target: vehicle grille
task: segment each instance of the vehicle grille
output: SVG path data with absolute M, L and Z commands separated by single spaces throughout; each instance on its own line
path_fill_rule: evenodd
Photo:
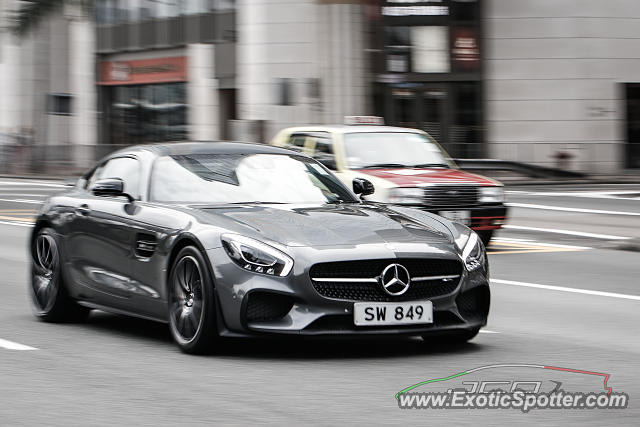
M 469 185 L 433 185 L 425 188 L 424 197 L 424 203 L 428 208 L 451 207 L 466 207 L 478 205 L 479 194 L 479 190 L 477 186 Z
M 463 270 L 460 262 L 455 260 L 421 259 L 383 259 L 381 260 L 351 261 L 316 264 L 311 268 L 310 273 L 314 289 L 321 295 L 327 298 L 351 301 L 368 301 L 381 302 L 423 300 L 449 294 L 455 291 L 461 278 L 412 281 L 408 289 L 403 295 L 393 296 L 386 293 L 378 282 L 371 279 L 377 278 L 388 265 L 395 263 L 403 265 L 408 271 L 412 278 L 435 276 L 459 276 Z M 345 281 L 340 279 L 347 279 L 355 281 Z M 357 282 L 358 279 L 365 279 L 361 282 Z

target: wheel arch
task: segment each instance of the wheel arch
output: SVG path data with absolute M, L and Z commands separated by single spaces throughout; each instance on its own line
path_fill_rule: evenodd
M 210 260 L 204 247 L 198 238 L 191 234 L 185 234 L 178 237 L 173 244 L 169 252 L 168 260 L 166 265 L 165 282 L 165 286 L 167 293 L 170 280 L 170 276 L 172 268 L 179 252 L 186 247 L 191 246 L 195 247 L 202 255 L 205 261 L 205 268 L 207 268 L 212 284 L 215 290 L 215 283 L 212 266 Z

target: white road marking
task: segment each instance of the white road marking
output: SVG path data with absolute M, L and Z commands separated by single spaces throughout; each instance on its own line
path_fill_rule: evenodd
M 33 227 L 33 225 L 35 224 L 26 222 L 0 221 L 0 224 L 5 225 L 16 226 L 29 227 Z
M 560 244 L 539 242 L 534 240 L 506 239 L 508 238 L 494 238 L 493 241 L 498 242 L 509 243 L 513 243 L 515 244 L 520 243 L 533 245 L 537 246 L 548 247 L 553 247 L 571 249 L 575 249 L 584 250 L 593 249 L 592 247 L 580 246 Z
M 576 212 L 581 213 L 600 214 L 617 215 L 636 216 L 640 216 L 640 212 L 626 212 L 616 211 L 600 210 L 577 208 L 563 207 L 532 204 L 512 203 L 507 203 L 507 206 L 511 207 L 515 207 L 533 209 L 550 210 L 555 211 Z
M 65 187 L 65 185 L 63 184 L 57 184 L 49 182 L 44 182 L 34 181 L 36 182 L 28 181 L 30 182 L 23 181 L 19 182 L 15 181 L 0 181 L 0 185 L 19 186 L 32 186 L 55 187 Z
M 610 240 L 627 240 L 632 238 L 630 237 L 609 235 L 583 232 L 567 230 L 559 229 L 552 229 L 531 227 L 525 226 L 509 225 L 505 225 L 502 227 L 508 229 L 521 230 L 543 232 L 550 233 L 571 235 L 576 236 Z
M 500 332 L 488 330 L 481 329 L 479 332 L 481 333 L 490 334 L 499 334 Z
M 640 201 L 640 197 L 621 197 L 630 194 L 636 194 L 640 193 L 640 190 L 636 191 L 595 191 L 573 192 L 544 192 L 526 191 L 510 190 L 505 193 L 513 194 L 533 196 L 556 197 L 572 197 L 585 198 L 608 199 L 625 200 Z
M 31 194 L 13 193 L 0 193 L 0 196 L 3 197 L 10 197 L 14 196 L 27 197 L 47 197 L 50 195 L 44 194 Z
M 640 301 L 640 296 L 634 295 L 616 293 L 583 289 L 548 285 L 537 284 L 524 282 L 496 279 L 491 279 L 491 283 L 513 286 L 527 287 L 548 290 L 582 294 L 589 295 L 623 299 Z
M 511 238 L 504 237 L 496 237 L 492 239 L 492 241 L 496 241 L 508 243 L 530 243 L 535 241 L 532 239 Z
M 0 198 L 0 201 L 9 202 L 19 203 L 34 204 L 41 204 L 45 201 L 44 200 L 40 200 L 22 199 L 10 199 Z
M 39 350 L 36 348 L 32 347 L 18 343 L 2 339 L 0 339 L 0 347 L 11 350 L 22 350 L 20 351 L 29 350 Z

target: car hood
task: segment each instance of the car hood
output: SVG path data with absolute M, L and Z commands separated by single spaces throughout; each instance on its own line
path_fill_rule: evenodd
M 366 244 L 395 243 L 444 243 L 453 241 L 451 230 L 445 224 L 445 220 L 432 214 L 412 209 L 387 207 L 383 205 L 369 204 L 346 204 L 342 205 L 244 205 L 205 207 L 197 207 L 204 214 L 199 220 L 227 230 L 252 237 L 268 239 L 290 247 L 303 246 L 319 247 L 324 246 L 352 246 Z
M 482 186 L 494 186 L 499 184 L 488 178 L 456 169 L 428 168 L 421 169 L 407 168 L 395 168 L 393 169 L 365 169 L 357 170 L 358 174 L 369 175 L 390 181 L 396 186 L 406 187 L 407 186 L 417 186 L 430 183 L 445 184 L 474 184 Z

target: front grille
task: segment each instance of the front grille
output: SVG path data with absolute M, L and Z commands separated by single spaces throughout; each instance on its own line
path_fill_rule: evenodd
M 468 207 L 478 205 L 478 196 L 479 190 L 477 186 L 469 185 L 433 185 L 425 188 L 424 195 L 424 203 L 429 209 L 433 208 L 450 207 Z
M 271 321 L 278 320 L 284 317 L 291 309 L 293 305 L 293 301 L 291 297 L 278 294 L 263 292 L 252 292 L 247 296 L 246 319 L 248 322 Z
M 460 262 L 455 260 L 421 259 L 383 259 L 379 260 L 349 261 L 316 264 L 311 268 L 310 273 L 314 289 L 324 297 L 338 300 L 383 302 L 423 300 L 449 294 L 456 291 L 460 278 L 412 281 L 408 289 L 403 295 L 393 296 L 386 293 L 378 282 L 371 280 L 379 276 L 388 265 L 396 263 L 405 266 L 412 278 L 435 276 L 459 276 L 463 270 Z M 370 281 L 355 282 L 359 279 L 365 279 Z M 339 279 L 347 279 L 355 281 L 343 281 Z M 321 282 L 317 279 L 326 279 Z

